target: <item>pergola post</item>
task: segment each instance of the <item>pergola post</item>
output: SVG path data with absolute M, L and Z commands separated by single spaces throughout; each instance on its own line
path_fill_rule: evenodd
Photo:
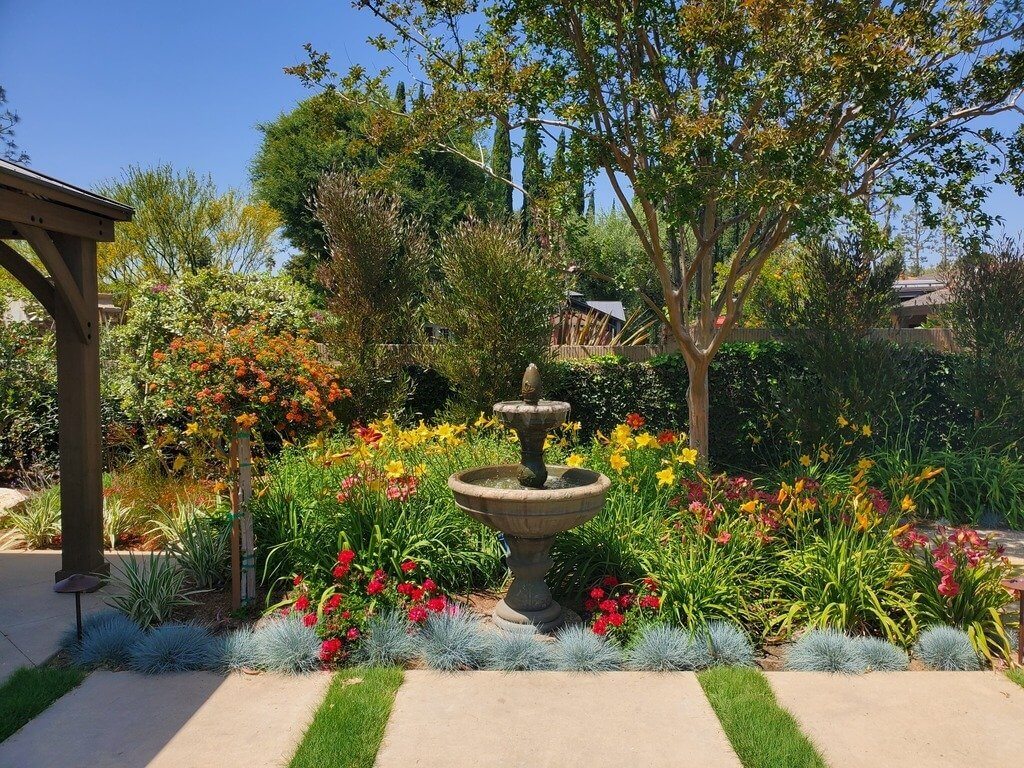
M 77 573 L 110 573 L 103 553 L 102 439 L 100 411 L 99 345 L 96 259 L 96 242 L 77 237 L 53 234 L 52 238 L 82 298 L 87 315 L 85 339 L 80 332 L 76 315 L 72 308 L 58 296 L 54 314 L 57 357 L 60 489 L 62 517 L 62 568 L 54 575 L 58 581 Z
M 57 358 L 62 557 L 61 570 L 54 575 L 57 582 L 74 574 L 109 574 L 103 551 L 102 443 L 100 409 L 99 323 L 96 243 L 113 241 L 115 223 L 132 219 L 133 209 L 40 173 L 0 160 L 0 267 L 6 268 L 40 303 L 54 319 Z M 24 241 L 34 253 L 39 263 L 33 262 L 5 241 Z

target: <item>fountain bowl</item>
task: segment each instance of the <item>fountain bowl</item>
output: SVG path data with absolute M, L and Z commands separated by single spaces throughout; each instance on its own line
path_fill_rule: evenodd
M 596 516 L 603 506 L 610 484 L 608 477 L 593 470 L 554 465 L 548 467 L 547 488 L 521 488 L 518 482 L 520 465 L 492 465 L 465 470 L 450 476 L 448 484 L 454 495 L 457 506 L 471 516 L 491 528 L 520 539 L 546 539 L 584 523 Z

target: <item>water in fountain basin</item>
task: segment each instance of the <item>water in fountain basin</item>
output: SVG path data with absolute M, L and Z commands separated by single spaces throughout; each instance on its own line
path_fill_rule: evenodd
M 514 490 L 557 490 L 580 487 L 589 484 L 585 478 L 569 478 L 551 475 L 547 479 L 543 487 L 538 489 L 530 488 L 521 484 L 515 476 L 504 476 L 475 479 L 471 481 L 473 485 L 492 488 Z

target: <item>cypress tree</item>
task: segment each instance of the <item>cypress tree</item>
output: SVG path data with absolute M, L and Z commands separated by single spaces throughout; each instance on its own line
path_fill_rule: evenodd
M 596 219 L 596 213 L 595 194 L 593 190 L 589 191 L 586 213 L 586 217 L 590 222 L 594 222 Z
M 532 230 L 531 207 L 540 197 L 544 183 L 545 174 L 543 161 L 541 157 L 541 141 L 539 125 L 534 120 L 529 120 L 524 128 L 522 186 L 524 193 L 522 212 L 524 233 Z
M 584 216 L 586 199 L 585 179 L 583 169 L 583 155 L 581 143 L 577 134 L 573 133 L 569 139 L 569 157 L 574 161 L 572 171 L 572 181 L 571 204 L 572 208 L 580 216 Z
M 395 89 L 395 93 L 394 97 L 400 112 L 404 113 L 407 111 L 406 94 L 406 88 L 403 81 L 399 81 Z
M 491 165 L 494 172 L 500 179 L 493 179 L 495 207 L 498 212 L 505 215 L 511 215 L 513 211 L 513 191 L 512 186 L 504 181 L 512 179 L 512 148 L 507 114 L 504 119 L 496 120 L 491 156 Z

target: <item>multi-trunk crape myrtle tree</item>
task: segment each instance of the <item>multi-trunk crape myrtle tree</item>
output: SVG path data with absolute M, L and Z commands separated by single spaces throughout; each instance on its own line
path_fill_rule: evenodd
M 412 56 L 431 87 L 419 121 L 435 144 L 444 144 L 444 125 L 508 115 L 514 129 L 533 123 L 555 137 L 561 130 L 575 137 L 572 163 L 601 169 L 642 244 L 663 292 L 662 301 L 646 300 L 668 327 L 687 362 L 691 444 L 708 456 L 708 366 L 735 321 L 768 256 L 784 242 L 809 230 L 832 227 L 837 221 L 869 226 L 868 201 L 873 194 L 909 195 L 959 206 L 982 222 L 980 188 L 995 173 L 1021 168 L 1011 154 L 1024 146 L 1024 132 L 1011 139 L 994 128 L 991 117 L 1021 110 L 1024 58 L 1021 49 L 1024 14 L 1020 0 L 921 1 L 807 0 L 577 0 L 555 3 L 515 0 L 359 0 L 391 30 L 370 42 Z M 297 73 L 322 83 L 332 76 L 325 54 L 315 54 Z M 715 283 L 714 264 L 725 260 L 726 278 Z M 342 80 L 360 79 L 358 69 Z

